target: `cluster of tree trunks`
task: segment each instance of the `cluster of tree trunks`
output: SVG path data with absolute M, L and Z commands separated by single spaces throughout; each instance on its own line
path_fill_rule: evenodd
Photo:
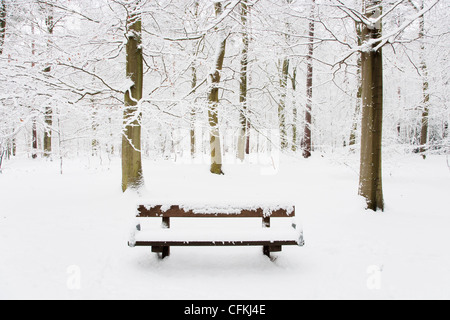
M 367 199 L 367 208 L 374 210 L 384 210 L 382 175 L 383 99 L 383 52 L 378 40 L 382 38 L 382 0 L 362 0 L 364 18 L 356 21 L 356 32 L 358 47 L 362 49 L 357 61 L 357 69 L 358 83 L 356 104 L 349 142 L 350 146 L 357 144 L 357 128 L 361 126 L 361 150 L 359 194 Z M 128 13 L 126 38 L 126 74 L 133 84 L 125 93 L 124 104 L 122 146 L 122 190 L 139 189 L 144 183 L 141 154 L 141 116 L 140 103 L 143 97 L 143 65 L 141 0 L 135 0 L 126 4 Z M 249 85 L 249 59 L 251 36 L 249 27 L 251 3 L 247 0 L 241 0 L 238 4 L 241 28 L 240 74 L 239 78 L 240 126 L 238 136 L 237 158 L 243 161 L 250 151 Z M 209 75 L 208 115 L 209 119 L 210 138 L 211 174 L 223 175 L 221 141 L 219 128 L 220 84 L 229 34 L 217 26 L 215 28 L 218 40 L 213 69 Z M 311 8 L 309 19 L 308 49 L 306 57 L 306 96 L 304 129 L 300 144 L 305 158 L 311 157 L 313 149 L 312 129 L 313 115 L 314 54 L 316 34 L 316 0 L 310 0 Z M 286 116 L 288 84 L 291 79 L 293 92 L 297 91 L 297 68 L 287 53 L 279 62 L 279 82 L 278 121 L 281 140 L 279 149 L 287 150 L 289 146 Z M 430 96 L 427 65 L 425 55 L 425 18 L 423 14 L 419 18 L 420 63 L 423 97 L 421 108 L 420 151 L 425 158 L 429 137 Z M 44 130 L 42 147 L 44 157 L 50 157 L 52 153 L 53 109 L 50 105 L 44 108 Z M 48 54 L 50 58 L 52 36 L 55 28 L 54 5 L 46 2 L 45 8 L 46 12 L 45 25 L 48 36 Z M 7 24 L 7 8 L 5 0 L 0 0 L 0 55 L 3 55 Z M 299 139 L 297 103 L 293 102 L 292 151 L 296 152 Z M 32 117 L 32 157 L 37 158 L 38 143 L 37 115 Z M 214 2 L 215 16 L 219 22 L 230 2 L 226 0 Z M 195 156 L 195 131 L 196 111 L 194 107 L 191 112 L 191 155 Z M 195 62 L 192 66 L 192 88 L 195 92 L 198 85 Z M 412 0 L 407 1 L 418 13 L 424 10 L 424 0 L 418 5 Z M 199 2 L 195 0 L 192 13 L 195 19 L 199 17 Z M 286 20 L 286 42 L 290 43 L 290 21 Z M 94 154 L 98 146 L 98 141 L 93 137 L 92 148 Z M 93 132 L 97 130 L 95 119 L 96 112 L 94 108 Z M 49 73 L 53 70 L 49 64 L 42 72 Z M 35 55 L 35 40 L 31 43 L 32 55 Z M 288 9 L 293 0 L 283 0 Z M 34 35 L 35 24 L 31 24 L 31 31 Z M 448 123 L 443 131 L 448 132 Z M 32 61 L 32 68 L 37 64 Z M 14 146 L 9 149 L 15 152 Z

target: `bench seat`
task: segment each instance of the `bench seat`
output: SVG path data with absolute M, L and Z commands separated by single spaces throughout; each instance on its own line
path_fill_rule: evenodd
M 188 246 L 217 245 L 215 246 L 238 245 L 246 246 L 255 245 L 269 245 L 276 242 L 286 245 L 301 245 L 301 233 L 295 229 L 273 228 L 268 229 L 234 230 L 209 230 L 199 229 L 187 230 L 165 229 L 159 229 L 147 230 L 136 233 L 134 237 L 130 242 L 130 246 L 151 246 L 166 243 L 171 243 L 170 246 Z

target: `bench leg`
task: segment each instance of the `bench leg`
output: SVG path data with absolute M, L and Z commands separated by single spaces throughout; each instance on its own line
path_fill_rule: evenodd
M 165 258 L 170 256 L 170 247 L 163 247 L 162 250 L 162 257 L 160 258 L 164 259 L 165 259 Z
M 271 254 L 270 246 L 264 246 L 263 249 L 263 254 L 269 258 L 271 258 L 270 252 Z
M 163 259 L 169 256 L 170 256 L 170 247 L 166 246 L 160 246 L 156 247 L 152 247 L 152 252 L 160 254 L 161 259 Z
M 264 246 L 263 249 L 263 254 L 270 258 L 271 258 L 271 252 L 281 252 L 282 250 L 282 246 Z

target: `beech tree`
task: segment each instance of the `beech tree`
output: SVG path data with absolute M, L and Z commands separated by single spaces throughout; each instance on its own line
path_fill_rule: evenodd
M 222 31 L 219 36 L 218 45 L 215 57 L 215 67 L 211 70 L 213 70 L 210 75 L 211 87 L 208 99 L 209 103 L 209 108 L 208 113 L 210 128 L 211 167 L 211 173 L 219 175 L 224 174 L 222 170 L 222 151 L 219 126 L 218 106 L 220 101 L 219 94 L 219 86 L 221 79 L 221 74 L 225 57 L 227 39 L 229 35 Z M 218 19 L 224 12 L 224 5 L 230 5 L 230 2 L 217 2 L 214 4 L 215 8 L 215 14 Z
M 384 210 L 383 186 L 382 181 L 382 151 L 383 129 L 383 100 L 384 96 L 383 77 L 383 47 L 388 43 L 393 44 L 402 32 L 418 19 L 422 19 L 423 15 L 436 5 L 440 0 L 434 1 L 429 8 L 422 8 L 397 29 L 383 33 L 383 18 L 391 13 L 405 1 L 401 0 L 385 9 L 383 14 L 382 0 L 364 0 L 363 5 L 363 12 L 361 13 L 357 10 L 344 5 L 341 1 L 337 0 L 339 9 L 343 11 L 356 22 L 362 24 L 361 38 L 362 44 L 350 53 L 350 57 L 355 52 L 361 52 L 362 86 L 362 99 L 361 150 L 359 194 L 366 198 L 368 210 Z
M 133 189 L 139 189 L 144 183 L 141 154 L 141 120 L 140 101 L 143 96 L 143 60 L 142 35 L 142 26 L 140 0 L 138 0 L 127 6 L 129 14 L 127 18 L 127 31 L 126 35 L 127 39 L 126 52 L 126 72 L 127 76 L 131 81 L 131 85 L 125 94 L 124 129 L 122 140 L 122 190 Z
M 376 21 L 370 26 L 364 24 L 362 32 L 362 41 L 368 45 L 368 48 L 362 52 L 362 99 L 363 103 L 362 120 L 361 164 L 360 175 L 360 195 L 366 197 L 368 208 L 376 211 L 378 209 L 384 210 L 384 204 L 382 182 L 382 138 L 383 116 L 383 62 L 382 47 L 376 48 L 376 40 L 382 38 L 382 9 L 380 0 L 367 0 L 365 3 L 365 17 L 369 20 Z

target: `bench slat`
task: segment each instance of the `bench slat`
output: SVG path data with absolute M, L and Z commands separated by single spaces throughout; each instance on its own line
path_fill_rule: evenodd
M 138 213 L 137 217 L 140 218 L 165 217 L 166 218 L 206 218 L 210 217 L 233 218 L 239 217 L 248 218 L 268 218 L 266 217 L 280 218 L 295 217 L 295 208 L 292 210 L 282 209 L 272 210 L 271 214 L 268 216 L 263 208 L 253 209 L 244 209 L 239 213 L 197 213 L 192 210 L 186 210 L 176 205 L 172 206 L 167 210 L 162 211 L 162 206 L 156 206 L 149 208 L 143 205 L 138 207 Z
M 180 241 L 138 241 L 133 245 L 137 247 L 150 246 L 160 247 L 158 246 L 167 247 L 179 247 L 194 246 L 198 247 L 207 246 L 268 246 L 272 247 L 281 246 L 296 246 L 301 245 L 296 241 L 290 240 L 288 241 L 192 241 L 188 242 Z M 133 246 L 131 242 L 129 246 Z

